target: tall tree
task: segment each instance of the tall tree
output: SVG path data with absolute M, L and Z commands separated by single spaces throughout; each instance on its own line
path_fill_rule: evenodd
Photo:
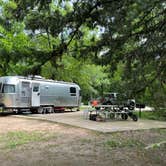
M 123 83 L 121 84 L 131 97 L 141 93 L 150 92 L 153 86 L 162 88 L 161 93 L 165 90 L 166 61 L 165 54 L 165 39 L 166 19 L 165 14 L 166 8 L 166 4 L 164 0 L 105 0 L 76 0 L 72 1 L 66 0 L 23 0 L 10 0 L 8 1 L 0 1 L 2 6 L 1 10 L 3 14 L 0 17 L 2 31 L 6 31 L 5 35 L 5 39 L 0 40 L 4 51 L 13 50 L 5 53 L 5 58 L 1 55 L 2 59 L 6 65 L 18 63 L 24 74 L 32 73 L 37 74 L 41 73 L 42 66 L 48 63 L 59 69 L 58 63 L 59 59 L 62 59 L 64 54 L 72 54 L 75 58 L 83 60 L 90 58 L 94 63 L 109 67 L 110 77 L 113 78 L 119 64 L 123 67 L 120 78 Z M 22 37 L 16 41 L 22 41 L 19 48 L 17 43 L 15 48 L 13 44 L 16 40 L 13 40 L 19 33 Z M 14 25 L 19 25 L 19 30 L 22 25 L 23 27 L 18 34 Z M 7 34 L 12 34 L 12 42 L 6 38 Z M 13 47 L 7 48 L 3 46 L 10 46 L 10 41 Z M 3 45 L 3 40 L 9 43 Z M 91 36 L 88 40 L 86 34 Z M 0 68 L 7 68 L 5 65 Z M 4 32 L 1 33 L 3 38 Z

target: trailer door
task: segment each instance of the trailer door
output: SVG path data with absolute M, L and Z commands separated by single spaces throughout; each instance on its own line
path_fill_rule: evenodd
M 40 84 L 38 83 L 32 83 L 32 94 L 31 103 L 32 107 L 39 107 L 40 105 Z
M 20 93 L 22 93 L 20 95 L 21 99 L 20 106 L 25 107 L 30 107 L 31 101 L 31 93 L 30 82 L 22 81 L 21 84 L 21 89 Z

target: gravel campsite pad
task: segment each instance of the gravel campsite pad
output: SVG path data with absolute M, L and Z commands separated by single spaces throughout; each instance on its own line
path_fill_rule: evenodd
M 127 119 L 129 120 L 122 120 L 121 118 L 117 119 L 110 119 L 106 122 L 98 122 L 89 120 L 87 116 L 85 116 L 83 111 L 81 111 L 77 112 L 60 113 L 52 114 L 33 114 L 23 115 L 23 117 L 38 119 L 54 122 L 61 123 L 67 125 L 69 125 L 83 128 L 106 133 L 123 131 L 136 130 L 148 129 L 157 128 L 166 128 L 166 122 L 162 121 L 150 120 L 144 120 L 140 119 L 136 122 L 134 121 L 130 118 Z M 16 117 L 20 117 L 20 114 L 19 116 Z
M 111 133 L 106 133 L 108 134 L 93 131 L 45 121 L 31 119 L 19 118 L 11 116 L 0 116 L 0 160 L 1 166 L 9 166 L 22 165 L 27 166 L 38 165 L 42 166 L 51 165 L 64 165 L 68 166 L 79 165 L 93 165 L 97 166 L 106 165 L 124 165 L 128 166 L 139 165 L 144 165 L 148 166 L 153 165 L 166 165 L 166 144 L 163 142 L 166 140 L 166 129 L 156 129 L 136 131 L 130 131 Z M 158 146 L 159 141 L 163 143 Z

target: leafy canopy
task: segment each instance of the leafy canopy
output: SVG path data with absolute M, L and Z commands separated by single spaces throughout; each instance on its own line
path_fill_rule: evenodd
M 164 0 L 117 0 L 72 0 L 74 1 L 66 0 L 11 0 L 5 1 L 1 0 L 0 3 L 0 58 L 1 62 L 0 67 L 0 71 L 1 75 L 5 75 L 14 73 L 21 74 L 42 74 L 48 77 L 72 81 L 79 82 L 85 90 L 91 89 L 91 92 L 97 91 L 101 91 L 100 84 L 108 90 L 116 89 L 127 92 L 131 97 L 136 96 L 142 101 L 150 97 L 154 90 L 157 92 L 155 97 L 148 100 L 159 98 L 164 105 L 165 91 L 166 60 L 165 53 L 165 35 L 166 23 L 165 16 L 166 4 Z M 101 81 L 103 77 L 108 77 L 110 81 L 108 86 L 108 81 Z M 93 83 L 93 76 L 97 77 L 95 83 Z M 66 70 L 71 70 L 71 74 Z M 45 72 L 49 69 L 50 73 Z

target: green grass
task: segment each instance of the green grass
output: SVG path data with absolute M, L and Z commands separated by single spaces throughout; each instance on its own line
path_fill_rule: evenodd
M 144 147 L 145 146 L 144 143 L 138 140 L 130 139 L 126 140 L 109 140 L 104 143 L 106 147 L 111 148 L 117 148 L 132 147 Z
M 35 142 L 45 140 L 46 138 L 43 133 L 35 132 L 18 131 L 14 131 L 16 132 L 9 132 L 6 134 L 0 136 L 0 143 L 1 147 L 5 148 L 6 149 L 13 149 L 20 145 L 26 144 L 31 142 Z
M 166 121 L 166 110 L 162 110 L 160 111 L 153 111 L 145 112 L 141 112 L 141 119 L 145 119 L 154 120 Z M 135 115 L 136 113 L 139 117 L 139 112 L 135 112 Z

